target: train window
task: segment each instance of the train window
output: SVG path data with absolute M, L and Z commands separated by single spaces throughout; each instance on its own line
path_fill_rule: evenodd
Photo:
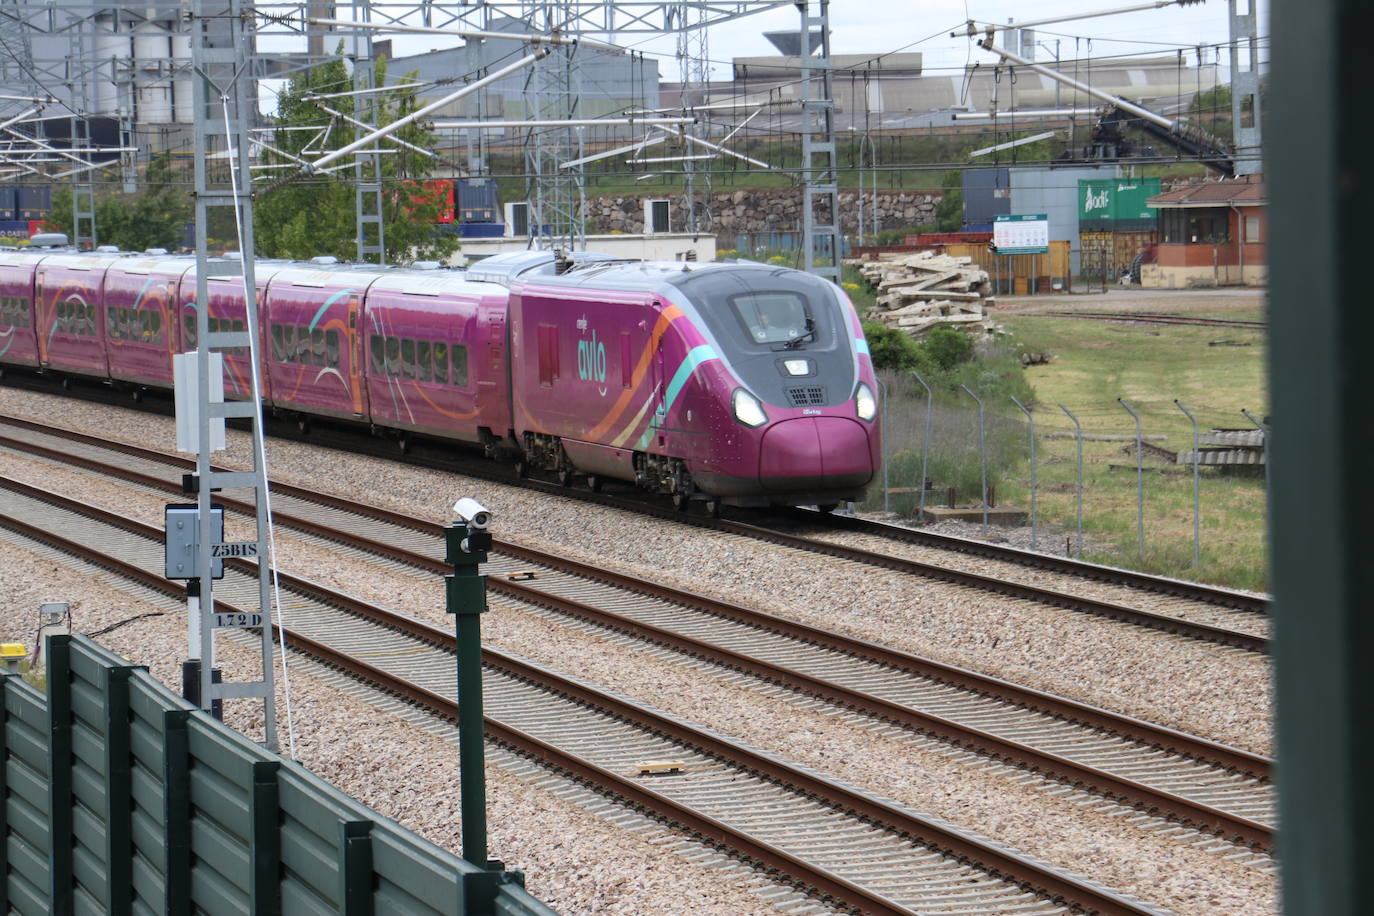
M 552 387 L 554 380 L 558 378 L 557 326 L 552 325 L 539 325 L 538 331 L 539 384 L 544 387 Z
M 312 364 L 318 366 L 326 366 L 326 349 L 323 329 L 315 328 L 310 333 Z
M 156 345 L 161 345 L 163 341 L 162 332 L 162 316 L 160 311 L 149 313 L 152 331 L 152 338 L 151 342 Z
M 400 376 L 400 362 L 401 346 L 400 339 L 395 337 L 386 337 L 386 370 L 389 376 Z
M 97 332 L 97 311 L 94 304 L 88 304 L 84 307 L 85 323 L 84 332 L 92 336 L 96 336 Z
M 271 334 L 271 354 L 274 361 L 284 361 L 284 356 L 283 325 L 272 325 Z
M 432 371 L 431 342 L 424 340 L 419 340 L 416 344 L 416 359 L 418 379 L 427 382 L 432 380 Z
M 334 368 L 338 368 L 341 364 L 340 355 L 340 347 L 339 334 L 337 330 L 332 329 L 325 331 L 325 340 L 327 365 Z
M 447 344 L 443 342 L 435 342 L 433 346 L 434 368 L 434 381 L 443 384 L 447 384 L 449 377 L 449 349 Z
M 370 339 L 371 363 L 371 373 L 380 375 L 384 370 L 384 338 L 379 334 L 373 334 Z
M 466 387 L 468 383 L 468 353 L 466 345 L 453 345 L 452 350 L 453 373 L 452 374 L 453 384 L 460 387 Z
M 197 345 L 197 318 L 193 311 L 185 314 L 183 319 L 184 331 L 184 337 L 183 344 L 186 349 L 194 349 Z
M 416 376 L 416 364 L 415 341 L 412 339 L 403 339 L 401 343 L 401 367 L 403 377 L 407 379 L 414 379 Z
M 810 315 L 806 300 L 798 293 L 787 291 L 765 291 L 731 296 L 730 302 L 743 326 L 756 343 L 769 343 L 784 342 L 802 336 L 808 328 L 807 322 Z

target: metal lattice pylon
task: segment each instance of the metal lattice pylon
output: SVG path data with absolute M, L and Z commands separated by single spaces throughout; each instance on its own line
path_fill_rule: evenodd
M 801 133 L 803 192 L 803 269 L 840 283 L 841 236 L 839 230 L 838 179 L 834 130 L 833 71 L 831 66 L 827 0 L 811 0 L 797 3 L 801 16 Z
M 264 704 L 265 744 L 274 751 L 277 745 L 274 684 L 271 569 L 268 559 L 268 495 L 258 356 L 254 343 L 259 336 L 256 291 L 249 132 L 256 106 L 250 69 L 253 47 L 253 31 L 242 0 L 194 0 L 192 58 L 199 78 L 194 80 L 195 132 L 196 335 L 199 390 L 198 506 L 200 527 L 198 567 L 201 596 L 199 638 L 201 707 L 209 710 L 216 699 L 261 698 Z M 262 667 L 262 680 L 221 684 L 212 680 L 215 612 L 211 556 L 214 535 L 211 507 L 212 490 L 237 488 L 254 490 Z M 220 471 L 212 468 L 210 422 L 224 418 L 240 418 L 249 421 L 253 444 L 252 468 L 245 471 Z M 211 352 L 236 349 L 247 355 L 250 368 L 248 399 L 218 403 L 211 398 Z M 210 330 L 211 276 L 242 276 L 247 326 L 241 331 Z M 207 229 L 213 208 L 231 208 L 236 215 L 241 241 L 241 262 L 214 261 L 209 255 Z

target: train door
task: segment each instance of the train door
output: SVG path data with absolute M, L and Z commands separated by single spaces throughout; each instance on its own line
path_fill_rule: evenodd
M 365 418 L 369 413 L 369 402 L 364 370 L 366 355 L 364 335 L 359 326 L 361 319 L 362 299 L 360 295 L 355 294 L 349 297 L 347 318 L 348 334 L 352 356 L 349 367 L 349 379 L 352 392 L 353 411 L 356 418 Z
M 653 365 L 653 389 L 651 395 L 653 402 L 653 413 L 648 432 L 652 438 L 649 442 L 649 451 L 656 451 L 664 444 L 662 430 L 666 423 L 666 389 L 668 381 L 665 375 L 665 362 L 663 350 L 662 337 L 654 344 Z

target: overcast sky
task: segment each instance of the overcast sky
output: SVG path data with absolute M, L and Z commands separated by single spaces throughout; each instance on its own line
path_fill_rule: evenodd
M 1004 23 L 1010 18 L 1022 21 L 1141 5 L 1149 0 L 993 0 L 831 0 L 830 11 L 833 53 L 871 54 L 904 50 L 922 52 L 927 73 L 945 67 L 962 68 L 967 60 L 991 62 L 993 56 L 973 47 L 966 37 L 950 38 L 949 32 L 962 29 L 967 19 Z M 1061 56 L 1071 58 L 1075 52 L 1096 57 L 1173 51 L 1181 46 L 1225 44 L 1229 36 L 1227 0 L 1208 0 L 1202 3 L 1066 22 L 1036 28 L 1037 38 L 1052 48 L 1058 38 Z M 753 16 L 711 31 L 708 55 L 717 62 L 716 78 L 729 78 L 722 66 L 734 57 L 776 54 L 763 32 L 799 29 L 799 16 L 791 7 Z M 638 47 L 672 56 L 672 38 L 639 43 Z M 675 78 L 675 61 L 666 58 L 659 66 L 665 79 Z M 1260 0 L 1261 36 L 1267 35 L 1267 0 Z M 1053 58 L 1053 50 L 1040 49 L 1039 58 Z M 1237 0 L 1242 10 L 1252 0 Z

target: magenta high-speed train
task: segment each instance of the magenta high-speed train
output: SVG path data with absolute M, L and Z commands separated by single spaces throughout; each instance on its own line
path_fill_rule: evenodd
M 593 489 L 610 477 L 670 495 L 679 507 L 701 499 L 709 506 L 821 505 L 861 499 L 881 460 L 877 386 L 858 315 L 839 287 L 800 271 L 753 263 L 636 262 L 583 254 L 563 259 L 547 251 L 493 256 L 464 271 L 259 261 L 256 276 L 264 400 L 270 411 L 308 423 L 313 416 L 356 422 L 405 442 L 417 435 L 480 446 L 492 457 L 554 472 L 565 485 L 582 476 Z M 0 367 L 33 367 L 53 374 L 95 377 L 132 391 L 171 387 L 171 356 L 196 346 L 194 258 L 104 253 L 0 251 Z M 209 278 L 209 330 L 243 330 L 246 311 L 242 276 Z M 248 351 L 225 351 L 225 391 L 231 397 L 248 392 Z

